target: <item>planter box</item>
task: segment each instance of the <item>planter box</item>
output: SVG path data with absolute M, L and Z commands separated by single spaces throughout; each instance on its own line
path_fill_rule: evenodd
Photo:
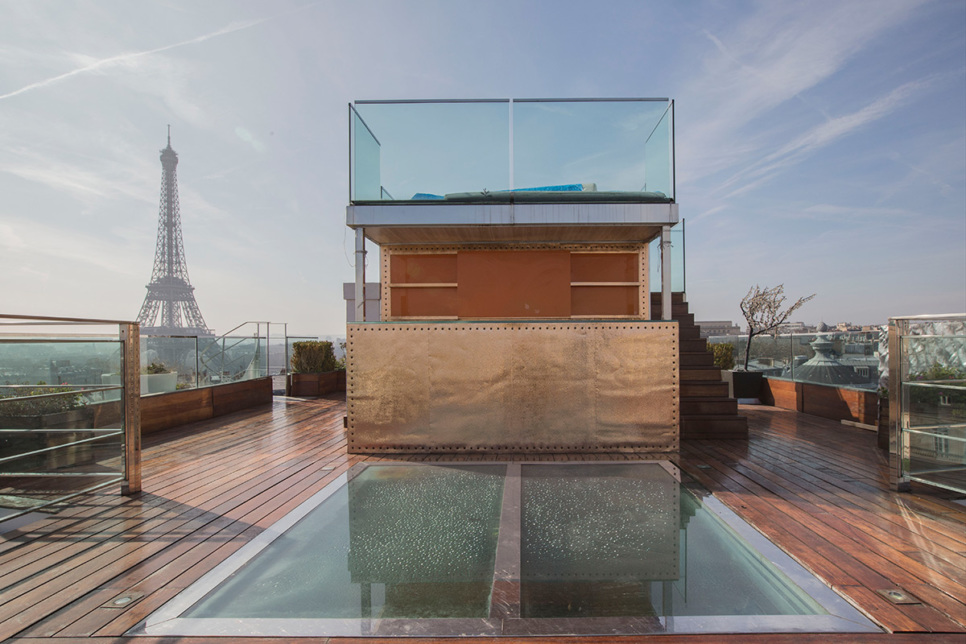
M 890 449 L 890 429 L 889 402 L 888 398 L 879 398 L 878 407 L 877 440 L 877 444 L 878 448 L 888 453 Z
M 736 399 L 760 399 L 763 375 L 763 373 L 754 371 L 737 371 L 734 370 L 721 372 L 729 386 L 729 397 Z
M 299 397 L 313 397 L 346 390 L 345 370 L 328 372 L 303 374 L 289 374 L 288 379 L 287 395 Z
M 93 427 L 94 414 L 92 409 L 86 407 L 57 413 L 32 416 L 0 416 L 0 428 L 11 429 L 35 430 L 37 433 L 10 434 L 4 435 L 0 444 L 0 456 L 6 457 L 75 442 L 93 435 L 82 431 L 68 432 L 44 433 L 44 429 L 89 429 Z M 94 460 L 93 448 L 89 442 L 13 461 L 17 469 L 44 471 L 88 463 Z
M 157 393 L 166 393 L 176 391 L 177 387 L 177 380 L 178 376 L 177 372 L 171 372 L 159 374 L 143 374 L 140 376 L 141 382 L 141 395 Z

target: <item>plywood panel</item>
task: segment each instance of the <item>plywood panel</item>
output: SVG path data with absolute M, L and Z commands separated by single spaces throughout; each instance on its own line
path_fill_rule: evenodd
M 391 259 L 390 277 L 393 284 L 410 283 L 457 283 L 457 270 L 456 253 L 451 254 L 394 254 Z
M 639 253 L 573 253 L 571 259 L 571 282 L 637 282 L 639 278 L 638 259 Z
M 427 288 L 411 287 L 413 288 L 392 288 L 391 293 L 391 317 L 432 317 L 436 318 L 455 317 L 457 313 L 457 287 L 439 288 L 433 287 Z
M 360 452 L 549 451 L 604 451 L 627 447 L 669 452 L 678 448 L 678 412 L 677 325 L 673 323 L 491 323 L 479 322 L 390 325 L 348 325 L 348 391 L 349 451 Z
M 571 314 L 575 316 L 637 316 L 640 302 L 640 290 L 638 286 L 572 286 L 571 291 Z
M 529 251 L 484 251 L 460 251 L 457 261 L 459 281 L 458 314 L 462 319 L 551 318 L 566 318 L 570 316 L 570 252 L 563 250 Z

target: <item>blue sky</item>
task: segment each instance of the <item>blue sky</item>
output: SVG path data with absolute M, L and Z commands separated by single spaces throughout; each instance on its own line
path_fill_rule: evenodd
M 209 326 L 222 331 L 246 320 L 284 321 L 296 333 L 339 334 L 345 330 L 341 283 L 352 279 L 352 239 L 343 225 L 348 192 L 346 103 L 356 99 L 664 96 L 676 99 L 677 198 L 687 225 L 688 296 L 697 319 L 739 319 L 738 303 L 750 286 L 783 284 L 790 297 L 818 293 L 795 317 L 806 322 L 882 323 L 890 316 L 966 311 L 966 4 L 963 0 L 790 2 L 690 1 L 323 1 L 317 2 L 0 0 L 0 311 L 11 313 L 133 319 L 141 306 L 153 263 L 161 169 L 158 158 L 169 122 L 180 159 L 178 174 L 186 256 L 197 299 Z

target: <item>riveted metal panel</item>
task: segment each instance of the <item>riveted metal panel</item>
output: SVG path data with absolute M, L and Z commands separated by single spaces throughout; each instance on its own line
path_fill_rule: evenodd
M 678 336 L 676 323 L 565 321 L 549 323 L 475 322 L 348 325 L 348 434 L 349 452 L 448 452 L 471 451 L 504 452 L 600 452 L 624 448 L 664 452 L 678 450 Z

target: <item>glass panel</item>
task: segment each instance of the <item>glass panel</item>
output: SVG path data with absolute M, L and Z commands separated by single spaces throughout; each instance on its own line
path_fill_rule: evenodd
M 381 165 L 380 156 L 380 143 L 355 109 L 350 106 L 351 119 L 350 124 L 352 135 L 351 166 L 352 199 L 363 201 L 384 199 L 380 178 Z
M 45 336 L 37 339 L 21 336 L 0 336 L 0 521 L 43 507 L 71 494 L 91 489 L 103 484 L 120 482 L 123 475 L 123 418 L 121 373 L 123 369 L 120 341 L 105 339 L 80 340 L 76 335 L 59 338 Z
M 953 319 L 939 322 L 911 322 L 908 334 L 901 337 L 900 392 L 900 417 L 906 458 L 903 463 L 904 472 L 915 479 L 966 493 L 966 335 L 962 334 L 966 321 Z
M 142 335 L 140 339 L 141 379 L 141 394 L 146 395 L 158 393 L 164 393 L 187 388 L 193 388 L 205 383 L 199 381 L 199 368 L 203 366 L 199 361 L 198 337 L 154 336 Z
M 355 103 L 350 109 L 351 198 L 353 202 L 401 201 L 467 203 L 534 202 L 665 202 L 674 200 L 672 121 L 671 101 L 656 100 L 542 101 L 448 101 Z
M 662 106 L 663 112 L 651 131 L 646 136 L 644 148 L 644 190 L 663 193 L 674 199 L 673 154 L 672 123 L 673 110 L 671 105 L 658 104 Z
M 671 244 L 671 292 L 686 292 L 685 253 L 685 221 L 681 220 L 678 224 L 671 228 L 670 234 Z M 662 289 L 661 284 L 662 267 L 661 248 L 661 238 L 657 237 L 649 244 L 649 278 L 651 292 L 659 293 Z
M 509 113 L 507 102 L 482 102 L 428 103 L 355 103 L 355 111 L 368 127 L 357 121 L 353 138 L 355 169 L 353 201 L 433 201 L 443 199 L 445 195 L 459 193 L 469 194 L 507 190 L 509 180 Z
M 423 466 L 369 466 L 273 542 L 242 569 L 185 613 L 184 617 L 344 618 L 392 618 L 487 617 L 495 559 L 505 467 L 501 465 Z
M 667 178 L 669 174 L 669 147 L 665 138 L 662 150 L 652 144 L 651 169 L 645 158 L 645 144 L 669 106 L 665 101 L 543 101 L 535 102 L 519 101 L 513 103 L 514 187 L 517 191 L 537 190 L 589 192 L 598 193 L 602 200 L 649 192 L 656 198 L 672 197 Z M 665 177 L 662 181 L 652 180 L 653 188 L 647 185 L 648 173 Z
M 584 464 L 576 465 L 523 465 L 522 473 L 521 578 L 521 617 L 583 617 L 721 615 L 776 615 L 819 614 L 825 611 L 781 572 L 766 561 L 711 513 L 660 465 Z

